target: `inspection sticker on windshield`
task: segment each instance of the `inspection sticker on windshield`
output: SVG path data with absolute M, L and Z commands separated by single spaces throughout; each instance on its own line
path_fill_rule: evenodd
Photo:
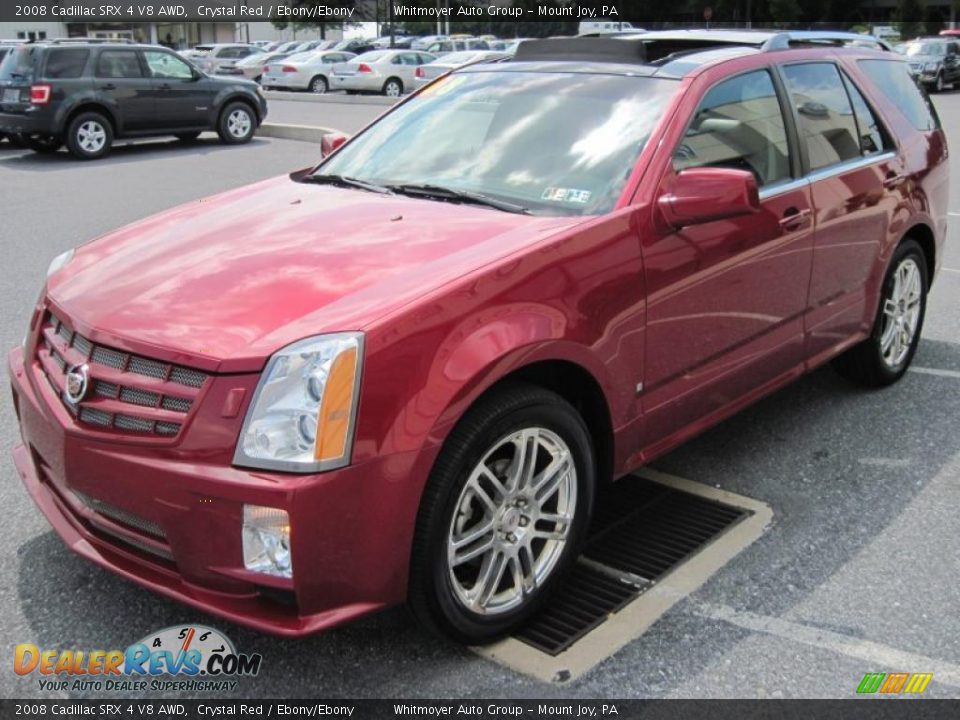
M 571 188 L 565 188 L 547 187 L 542 194 L 541 199 L 554 202 L 563 202 L 580 204 L 584 204 L 588 203 L 592 195 L 591 191 Z

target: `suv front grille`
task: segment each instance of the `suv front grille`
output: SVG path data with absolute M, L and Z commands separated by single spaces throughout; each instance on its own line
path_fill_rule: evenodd
M 95 429 L 108 429 L 141 436 L 175 437 L 179 433 L 208 377 L 203 372 L 135 355 L 97 344 L 69 328 L 60 318 L 50 312 L 45 317 L 37 347 L 37 359 L 47 380 L 79 424 Z M 68 370 L 86 364 L 89 388 L 79 402 L 75 403 L 68 398 L 66 388 Z

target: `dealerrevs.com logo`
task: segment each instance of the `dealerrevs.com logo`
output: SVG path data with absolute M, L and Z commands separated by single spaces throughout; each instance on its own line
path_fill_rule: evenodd
M 169 627 L 151 634 L 122 650 L 68 650 L 42 649 L 33 644 L 20 644 L 15 647 L 14 670 L 20 676 L 36 676 L 39 688 L 46 691 L 96 691 L 113 692 L 200 691 L 223 692 L 236 689 L 240 678 L 258 675 L 262 660 L 262 655 L 238 653 L 231 640 L 215 629 L 198 625 Z

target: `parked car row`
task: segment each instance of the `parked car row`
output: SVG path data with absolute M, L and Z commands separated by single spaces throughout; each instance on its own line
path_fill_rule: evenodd
M 201 71 L 166 47 L 134 44 L 43 41 L 14 46 L 0 62 L 0 133 L 12 135 L 37 152 L 55 152 L 65 144 L 73 156 L 83 159 L 97 159 L 109 153 L 114 139 L 172 135 L 186 142 L 195 139 L 202 131 L 215 130 L 225 144 L 247 143 L 267 115 L 267 104 L 259 85 L 242 78 L 217 77 Z

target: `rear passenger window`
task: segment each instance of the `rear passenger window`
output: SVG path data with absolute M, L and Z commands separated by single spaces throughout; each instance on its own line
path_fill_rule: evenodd
M 748 170 L 755 175 L 760 186 L 769 185 L 791 178 L 789 151 L 783 115 L 770 74 L 764 70 L 742 75 L 720 83 L 709 90 L 695 114 L 683 140 L 674 155 L 674 168 L 678 171 L 693 167 L 721 167 Z
M 89 49 L 52 49 L 48 51 L 45 72 L 45 77 L 51 79 L 72 79 L 81 77 L 89 55 Z
M 96 76 L 102 78 L 143 78 L 143 72 L 136 52 L 127 50 L 117 51 L 105 51 L 100 54 L 97 63 Z
M 783 70 L 791 100 L 798 113 L 801 140 L 806 146 L 810 169 L 815 170 L 860 157 L 861 153 L 858 131 L 852 107 L 838 70 L 832 63 L 813 63 L 784 66 Z
M 932 130 L 940 127 L 939 119 L 929 99 L 918 86 L 910 71 L 908 64 L 901 61 L 879 60 L 861 60 L 857 62 L 861 69 L 880 90 L 900 109 L 915 128 L 922 131 Z
M 859 132 L 861 148 L 861 153 L 866 156 L 882 152 L 894 148 L 892 143 L 863 96 L 850 79 L 844 73 L 843 80 L 853 106 Z

